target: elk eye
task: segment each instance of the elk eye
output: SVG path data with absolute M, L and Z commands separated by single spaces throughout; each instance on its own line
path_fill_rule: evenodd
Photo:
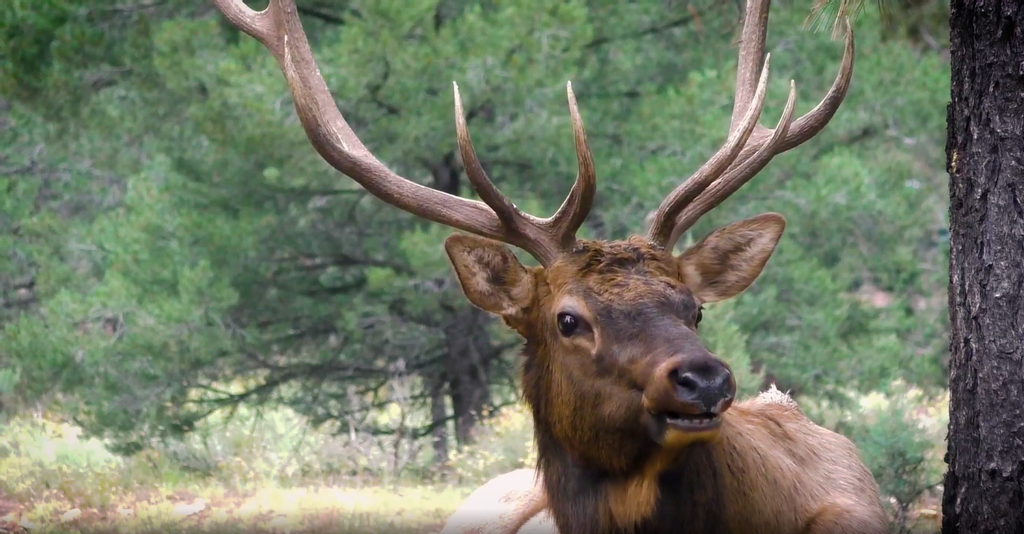
M 580 322 L 578 318 L 572 314 L 567 312 L 560 312 L 557 316 L 558 329 L 563 336 L 568 337 L 576 331 Z
M 702 307 L 699 307 L 697 311 L 695 322 L 695 327 L 699 325 L 701 321 L 703 316 L 702 311 Z

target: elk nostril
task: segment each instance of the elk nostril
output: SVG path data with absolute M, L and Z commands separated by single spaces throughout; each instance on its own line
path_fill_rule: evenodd
M 688 397 L 697 394 L 702 385 L 701 381 L 695 373 L 689 372 L 680 374 L 678 371 L 673 371 L 671 375 L 671 379 L 681 391 L 683 393 Z
M 700 388 L 700 381 L 695 374 L 689 372 L 681 374 L 675 372 L 674 380 L 677 385 L 685 389 L 694 390 Z
M 689 409 L 707 413 L 718 413 L 723 406 L 731 402 L 734 396 L 733 383 L 729 369 L 698 369 L 687 371 L 675 369 L 669 372 L 667 377 L 674 387 L 677 400 L 691 406 Z

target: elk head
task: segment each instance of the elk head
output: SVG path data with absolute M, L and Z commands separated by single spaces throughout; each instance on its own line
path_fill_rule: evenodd
M 748 0 L 740 44 L 733 113 L 727 140 L 709 160 L 662 201 L 646 234 L 619 241 L 577 240 L 576 234 L 591 208 L 596 186 L 595 170 L 571 85 L 566 85 L 579 170 L 569 195 L 553 216 L 541 219 L 522 212 L 490 182 L 477 157 L 467 128 L 458 88 L 454 85 L 457 141 L 469 181 L 481 202 L 454 196 L 414 183 L 392 172 L 369 152 L 344 120 L 317 68 L 292 0 L 271 0 L 265 11 L 252 11 L 239 0 L 213 0 L 220 10 L 233 24 L 265 45 L 276 57 L 292 91 L 298 116 L 313 146 L 327 162 L 385 202 L 423 218 L 469 233 L 450 236 L 444 245 L 464 293 L 473 304 L 500 317 L 525 338 L 524 393 L 533 410 L 540 440 L 548 439 L 577 460 L 605 472 L 626 472 L 657 450 L 680 450 L 692 442 L 713 439 L 737 391 L 730 366 L 703 346 L 697 334 L 702 305 L 739 295 L 757 278 L 778 243 L 785 225 L 781 215 L 767 213 L 719 228 L 678 256 L 672 252 L 679 235 L 758 173 L 776 155 L 806 142 L 827 124 L 844 98 L 853 72 L 853 39 L 849 25 L 842 64 L 830 91 L 814 109 L 794 120 L 795 86 L 791 81 L 788 101 L 776 126 L 770 130 L 758 124 L 766 93 L 769 58 L 764 52 L 769 1 Z M 540 267 L 524 267 L 506 244 L 522 248 L 538 260 Z

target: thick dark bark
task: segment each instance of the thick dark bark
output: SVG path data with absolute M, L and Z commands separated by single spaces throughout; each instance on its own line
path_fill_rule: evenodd
M 942 526 L 943 534 L 1024 533 L 1024 2 L 1013 0 L 951 0 L 951 101 L 948 111 L 947 169 L 950 177 L 950 277 L 949 302 L 951 323 L 950 415 Z

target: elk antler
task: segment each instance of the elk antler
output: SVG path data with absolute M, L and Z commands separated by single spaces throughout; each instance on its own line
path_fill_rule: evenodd
M 266 46 L 277 60 L 291 90 L 298 116 L 312 145 L 327 162 L 381 200 L 422 218 L 481 236 L 501 241 L 524 249 L 546 266 L 575 242 L 575 235 L 591 208 L 596 187 L 595 169 L 571 85 L 566 84 L 578 163 L 578 174 L 571 192 L 556 213 L 549 218 L 541 219 L 522 212 L 492 184 L 477 159 L 468 132 L 457 85 L 453 85 L 454 89 L 457 138 L 469 181 L 483 202 L 451 195 L 413 182 L 396 174 L 375 158 L 354 133 L 335 104 L 332 96 L 317 67 L 297 13 L 294 0 L 272 0 L 263 11 L 251 10 L 240 0 L 212 0 L 215 5 L 231 23 Z
M 788 101 L 777 126 L 770 130 L 757 123 L 763 106 L 769 59 L 769 55 L 764 53 L 770 0 L 748 0 L 739 48 L 734 104 L 728 139 L 715 155 L 664 199 L 653 216 L 647 239 L 671 251 L 680 236 L 702 216 L 738 190 L 769 163 L 773 157 L 802 144 L 823 129 L 835 113 L 843 100 L 852 78 L 854 47 L 852 28 L 846 19 L 846 39 L 843 58 L 837 76 L 827 94 L 813 109 L 797 119 L 792 119 L 795 101 L 795 83 L 791 80 Z M 762 54 L 766 58 L 761 66 Z

